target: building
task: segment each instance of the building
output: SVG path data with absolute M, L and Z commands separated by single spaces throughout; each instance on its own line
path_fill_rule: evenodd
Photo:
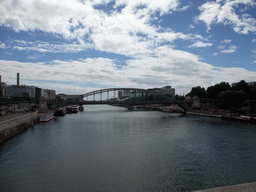
M 53 100 L 57 99 L 56 98 L 56 94 L 55 90 L 45 89 L 43 89 L 43 95 L 41 95 L 48 99 Z
M 121 98 L 123 95 L 123 91 L 118 91 L 118 98 Z
M 162 87 L 160 90 L 160 93 L 167 96 L 172 96 L 170 97 L 175 98 L 175 89 L 170 86 L 164 86 L 166 87 Z
M 256 86 L 256 82 L 250 82 L 249 81 L 248 86 Z
M 137 92 L 138 91 L 133 91 L 132 93 L 131 91 L 129 97 L 131 98 L 136 97 L 140 97 L 145 96 L 142 94 L 144 93 L 139 91 Z
M 73 95 L 59 94 L 58 96 L 64 101 L 77 101 L 82 102 L 83 101 L 84 95 Z
M 0 82 L 0 97 L 6 97 L 6 85 L 7 87 L 6 83 L 2 82 Z
M 245 82 L 249 85 L 247 86 L 256 86 L 256 82 L 247 82 L 249 83 Z M 232 85 L 232 87 L 236 86 L 239 82 L 234 83 L 230 84 Z
M 168 96 L 172 98 L 175 98 L 175 89 L 170 86 L 165 86 L 161 88 L 157 88 L 153 90 L 155 92 L 160 94 L 164 96 Z
M 1 75 L 0 78 L 0 97 L 6 97 L 6 85 L 7 87 L 6 83 L 2 82 L 1 79 Z
M 35 88 L 35 98 L 38 99 L 42 97 L 43 95 L 43 89 L 36 87 Z
M 123 96 L 129 96 L 130 94 L 130 90 L 124 90 L 123 92 Z
M 171 98 L 175 98 L 175 89 L 170 86 L 166 86 L 161 88 L 148 89 L 144 91 L 136 91 L 130 92 L 130 96 L 131 98 L 136 97 L 141 97 L 149 95 L 157 95 Z
M 27 86 L 23 85 L 19 86 L 17 85 L 13 85 L 11 86 L 7 86 L 6 89 L 6 97 L 33 97 L 31 98 L 35 97 L 35 87 L 33 86 Z

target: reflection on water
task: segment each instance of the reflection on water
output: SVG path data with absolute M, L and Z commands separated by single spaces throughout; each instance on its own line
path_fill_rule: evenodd
M 0 145 L 0 191 L 189 191 L 256 181 L 256 126 L 223 121 L 219 119 L 157 112 L 152 111 L 148 112 L 138 111 L 131 112 L 124 108 L 102 105 L 85 106 L 85 111 L 75 114 L 70 114 L 47 123 L 41 123 L 14 137 Z

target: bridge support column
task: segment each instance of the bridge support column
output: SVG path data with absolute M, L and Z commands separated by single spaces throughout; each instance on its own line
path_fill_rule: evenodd
M 109 89 L 107 92 L 107 100 L 109 100 Z
M 100 101 L 102 101 L 102 90 L 100 93 Z
M 93 99 L 95 102 L 95 94 L 93 94 Z
M 114 90 L 114 98 L 116 98 L 116 90 Z

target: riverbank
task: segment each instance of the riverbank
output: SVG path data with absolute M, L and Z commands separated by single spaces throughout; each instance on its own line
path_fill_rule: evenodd
M 254 183 L 249 183 L 241 184 L 230 186 L 215 188 L 202 190 L 198 191 L 194 191 L 197 192 L 233 192 L 237 191 L 238 192 L 238 191 L 245 192 L 255 192 L 256 190 L 256 182 L 252 182 Z
M 210 117 L 220 118 L 226 113 L 222 112 L 209 112 L 203 111 L 205 112 L 199 111 L 187 111 L 186 114 L 191 115 L 203 116 Z
M 29 112 L 25 113 L 9 113 L 8 115 L 2 116 L 0 118 L 0 143 L 25 130 L 29 128 L 29 127 L 33 127 L 38 121 L 37 112 Z
M 133 108 L 129 110 L 140 111 L 152 111 L 152 110 L 156 111 L 160 111 L 168 113 L 185 113 L 188 115 L 206 116 L 207 117 L 221 118 L 223 116 L 227 114 L 227 112 L 223 111 L 224 112 L 219 111 L 215 112 L 209 111 L 189 110 L 185 112 L 185 111 L 178 106 L 176 105 L 169 106 L 165 106 L 158 104 L 151 104 L 153 105 L 142 106 L 144 105 L 139 105 L 133 106 Z

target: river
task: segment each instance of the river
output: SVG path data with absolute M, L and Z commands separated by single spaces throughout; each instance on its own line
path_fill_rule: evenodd
M 103 105 L 84 105 L 85 111 L 74 114 L 68 114 L 63 117 L 58 117 L 48 123 L 40 123 L 8 140 L 0 145 L 0 192 L 33 191 L 68 191 L 155 191 L 190 191 L 237 184 L 256 181 L 256 125 L 225 121 L 221 119 L 177 114 L 166 113 L 155 111 L 129 111 L 125 108 Z

